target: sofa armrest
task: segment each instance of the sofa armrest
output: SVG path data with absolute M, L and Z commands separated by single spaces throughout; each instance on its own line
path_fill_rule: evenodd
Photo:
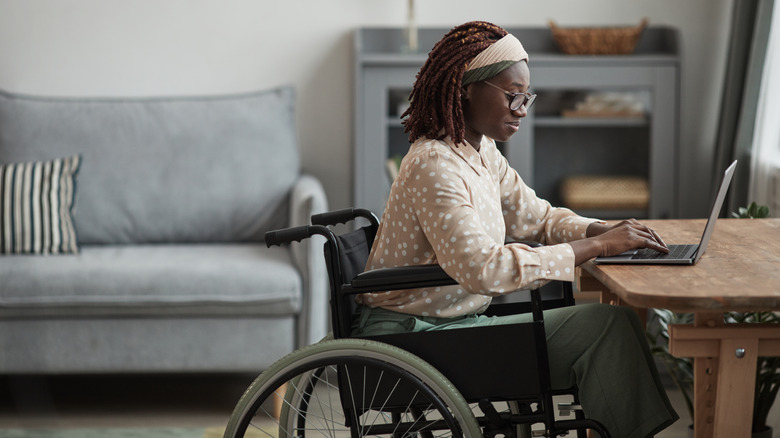
M 327 334 L 329 317 L 328 304 L 328 280 L 323 251 L 324 238 L 320 236 L 314 236 L 310 239 L 306 239 L 298 244 L 290 246 L 293 260 L 301 273 L 304 291 L 301 314 L 298 320 L 297 348 L 306 345 L 320 341 Z M 309 224 L 310 218 L 313 214 L 325 212 L 328 208 L 326 195 L 320 181 L 311 175 L 301 175 L 291 191 L 290 198 L 290 226 Z

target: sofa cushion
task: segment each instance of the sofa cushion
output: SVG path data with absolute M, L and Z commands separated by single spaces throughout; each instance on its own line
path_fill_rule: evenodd
M 265 231 L 285 226 L 287 195 L 300 170 L 294 123 L 294 92 L 290 86 L 269 90 L 235 95 L 161 98 L 71 98 L 39 97 L 0 92 L 0 162 L 20 162 L 80 154 L 83 160 L 79 176 L 79 192 L 74 219 L 80 242 L 84 244 L 260 241 Z
M 78 242 L 73 223 L 72 214 L 76 185 L 76 176 L 78 172 L 80 160 L 78 154 L 71 157 L 43 161 L 16 163 L 0 163 L 0 254 L 53 254 L 78 252 Z
M 268 248 L 261 244 L 194 244 L 185 245 L 85 246 L 77 256 L 58 258 L 57 264 L 44 257 L 23 256 L 4 259 L 0 265 L 0 317 L 93 316 L 141 315 L 150 317 L 168 315 L 230 315 L 277 316 L 296 314 L 301 310 L 302 281 L 299 272 L 292 266 L 288 249 L 278 247 Z
M 220 373 L 235 372 L 255 375 L 260 371 L 268 368 L 278 359 L 295 349 L 296 322 L 294 317 L 260 318 L 248 316 L 205 316 L 160 318 L 137 316 L 125 317 L 0 319 L 0 369 L 3 374 L 88 374 L 92 375 L 110 373 L 181 373 L 185 372 Z M 84 435 L 53 432 L 32 435 L 37 437 L 78 436 L 96 437 L 101 435 L 97 429 L 96 433 Z M 146 436 L 138 433 L 113 434 L 114 438 Z M 177 437 L 185 434 L 170 434 Z

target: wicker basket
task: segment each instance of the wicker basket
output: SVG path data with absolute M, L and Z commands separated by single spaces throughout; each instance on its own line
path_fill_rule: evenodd
M 614 55 L 631 54 L 649 21 L 645 18 L 636 27 L 600 27 L 560 28 L 551 19 L 549 23 L 553 37 L 562 52 L 567 54 L 580 55 Z
M 566 206 L 573 209 L 603 209 L 638 210 L 647 209 L 649 202 L 649 191 L 648 182 L 643 178 L 631 176 L 572 176 L 564 179 L 560 185 L 561 198 Z

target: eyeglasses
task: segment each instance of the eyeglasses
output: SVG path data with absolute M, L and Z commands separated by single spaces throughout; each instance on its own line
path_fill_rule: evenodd
M 511 93 L 505 90 L 498 86 L 487 81 L 483 81 L 484 83 L 489 85 L 504 92 L 510 100 L 509 107 L 511 111 L 515 111 L 519 109 L 524 106 L 526 110 L 531 107 L 535 100 L 537 96 L 536 94 L 524 93 Z

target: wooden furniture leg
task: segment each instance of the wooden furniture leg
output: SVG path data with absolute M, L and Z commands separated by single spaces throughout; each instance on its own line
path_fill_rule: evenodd
M 694 438 L 714 437 L 715 402 L 717 398 L 719 365 L 717 354 L 709 357 L 694 357 Z M 703 328 L 721 327 L 725 324 L 722 313 L 697 313 L 694 317 L 694 327 Z
M 284 403 L 284 399 L 287 389 L 287 383 L 285 383 L 275 391 L 275 396 L 273 400 L 273 411 L 272 413 L 275 419 L 280 419 L 281 411 L 282 407 Z
M 696 438 L 749 438 L 751 434 L 757 360 L 761 356 L 780 356 L 780 324 L 724 324 L 721 314 L 707 313 L 696 316 L 694 325 L 670 325 L 670 352 L 677 357 L 694 357 L 694 434 Z
M 714 432 L 714 438 L 737 437 L 750 437 L 753 412 L 756 371 L 759 339 L 723 339 L 721 343 L 718 374 L 718 391 L 729 396 L 716 398 Z

